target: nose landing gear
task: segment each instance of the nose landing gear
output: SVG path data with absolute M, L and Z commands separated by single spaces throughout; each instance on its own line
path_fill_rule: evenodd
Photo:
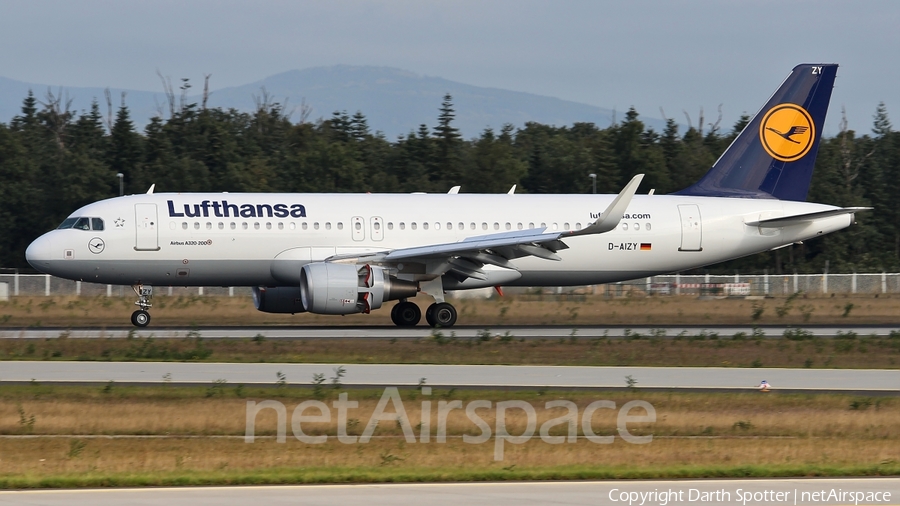
M 152 305 L 150 301 L 152 297 L 152 287 L 139 284 L 131 286 L 138 296 L 138 300 L 134 303 L 140 308 L 132 313 L 131 318 L 132 324 L 137 327 L 146 327 L 150 321 L 149 309 Z

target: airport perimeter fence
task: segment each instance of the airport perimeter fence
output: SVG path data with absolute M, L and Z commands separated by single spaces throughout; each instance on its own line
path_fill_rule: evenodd
M 810 294 L 900 294 L 900 273 L 823 274 L 756 275 L 664 275 L 611 284 L 575 287 L 541 288 L 515 288 L 503 289 L 508 293 L 537 298 L 595 294 L 613 297 L 643 295 L 666 296 L 688 295 L 699 296 L 784 296 L 799 292 Z M 18 296 L 132 296 L 133 292 L 130 286 L 108 285 L 73 281 L 42 274 L 23 274 L 10 269 L 0 272 L 0 300 Z M 176 287 L 154 286 L 154 295 L 185 296 L 250 296 L 250 287 Z M 490 289 L 479 291 L 485 298 L 494 292 Z

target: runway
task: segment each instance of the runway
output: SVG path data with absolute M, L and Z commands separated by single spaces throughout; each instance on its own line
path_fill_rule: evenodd
M 508 334 L 516 338 L 533 339 L 548 338 L 619 338 L 640 336 L 647 337 L 672 338 L 679 336 L 699 336 L 729 338 L 740 332 L 749 337 L 757 335 L 769 338 L 782 337 L 786 331 L 795 332 L 801 330 L 817 337 L 832 337 L 853 332 L 859 336 L 881 336 L 900 335 L 900 326 L 878 325 L 853 325 L 841 326 L 829 325 L 775 326 L 696 325 L 674 326 L 512 326 L 486 327 L 482 326 L 458 326 L 448 329 L 435 329 L 425 326 L 406 328 L 387 326 L 349 326 L 273 327 L 204 327 L 200 328 L 150 327 L 139 329 L 132 327 L 110 328 L 46 328 L 0 329 L 0 338 L 45 339 L 57 338 L 63 335 L 69 338 L 122 338 L 131 337 L 178 338 L 193 337 L 235 339 L 245 339 L 260 335 L 270 339 L 382 338 L 415 339 L 431 337 L 437 331 L 447 338 L 454 336 L 460 339 L 480 338 L 486 330 L 493 336 Z
M 900 504 L 900 478 L 841 479 L 693 480 L 525 482 L 410 484 L 214 487 L 14 491 L 0 491 L 0 505 L 25 504 L 37 506 L 110 506 L 122 504 L 139 504 L 147 506 L 191 505 L 243 506 L 250 503 L 271 505 L 294 504 L 338 505 L 357 504 L 386 505 L 428 504 L 432 506 L 455 506 L 459 504 L 484 504 L 518 506 L 524 504 L 591 505 L 608 505 L 719 504 L 764 505 L 872 504 L 893 505 Z
M 657 367 L 512 366 L 491 365 L 347 364 L 341 381 L 344 386 L 414 386 L 422 382 L 432 387 L 626 388 L 629 375 L 635 382 L 635 387 L 659 389 L 752 390 L 765 378 L 775 389 L 797 391 L 900 392 L 900 370 L 737 368 Z M 224 379 L 228 384 L 275 385 L 281 373 L 289 385 L 310 385 L 314 374 L 323 374 L 327 378 L 335 377 L 336 364 L 268 363 L 106 362 L 30 361 L 5 361 L 0 370 L 0 382 L 80 383 L 175 384 L 207 384 Z

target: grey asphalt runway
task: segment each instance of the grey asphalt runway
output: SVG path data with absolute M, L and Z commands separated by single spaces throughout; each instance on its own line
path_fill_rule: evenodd
M 251 338 L 259 334 L 271 339 L 362 338 L 392 338 L 409 339 L 430 337 L 436 331 L 424 325 L 412 328 L 384 327 L 222 327 L 186 328 L 164 327 L 155 328 L 151 326 L 143 329 L 129 328 L 102 329 L 98 328 L 77 328 L 73 329 L 53 328 L 0 329 L 0 338 L 47 339 L 56 338 L 63 334 L 70 338 L 122 338 L 129 337 L 180 338 L 199 335 L 205 338 L 227 338 L 232 339 Z M 586 326 L 569 327 L 565 326 L 513 326 L 493 327 L 488 330 L 493 335 L 503 335 L 508 333 L 516 338 L 534 339 L 539 338 L 567 338 L 573 336 L 581 338 L 593 338 L 604 337 L 617 338 L 636 335 L 664 337 L 693 336 L 702 334 L 729 337 L 741 332 L 751 337 L 756 332 L 768 337 L 782 337 L 785 332 L 800 329 L 818 337 L 831 337 L 852 332 L 860 336 L 884 336 L 900 334 L 900 326 L 880 325 L 817 326 L 811 325 L 797 327 L 779 326 L 708 326 L 618 326 L 614 327 Z M 479 337 L 486 328 L 475 326 L 458 326 L 450 329 L 438 329 L 444 336 L 465 339 Z
M 249 504 L 283 505 L 292 504 L 337 505 L 344 506 L 350 504 L 456 506 L 462 504 L 480 504 L 519 506 L 523 504 L 649 506 L 688 504 L 787 505 L 858 504 L 900 505 L 900 479 L 893 478 L 843 479 L 686 480 L 663 481 L 517 482 L 425 484 L 333 485 L 303 486 L 112 489 L 17 491 L 0 491 L 0 505 L 67 506 L 110 506 L 124 504 L 151 506 L 191 505 L 243 506 Z
M 394 386 L 417 385 L 423 378 L 429 386 L 444 387 L 624 388 L 627 376 L 634 378 L 637 388 L 676 389 L 753 389 L 765 378 L 775 389 L 804 390 L 900 392 L 900 370 L 856 370 L 822 369 L 651 367 L 579 367 L 545 366 L 371 364 L 346 364 L 342 384 L 349 386 Z M 335 364 L 128 362 L 0 361 L 0 382 L 54 382 L 99 383 L 160 384 L 165 382 L 195 384 L 206 384 L 223 379 L 229 384 L 275 384 L 281 372 L 289 384 L 310 386 L 314 374 L 322 374 L 329 378 L 335 375 Z

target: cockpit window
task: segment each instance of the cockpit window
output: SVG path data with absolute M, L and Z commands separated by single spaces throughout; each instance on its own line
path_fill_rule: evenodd
M 78 219 L 79 218 L 67 218 L 59 225 L 58 229 L 68 229 L 73 228 L 74 225 Z
M 100 231 L 104 230 L 104 221 L 100 218 L 76 217 L 71 217 L 64 220 L 57 229 L 76 229 L 89 231 L 91 230 Z

